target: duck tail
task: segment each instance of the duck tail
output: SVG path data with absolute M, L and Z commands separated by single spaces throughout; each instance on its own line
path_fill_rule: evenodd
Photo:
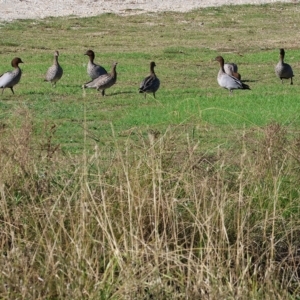
M 246 89 L 251 90 L 251 88 L 249 87 L 250 86 L 244 83 L 242 83 L 243 89 Z

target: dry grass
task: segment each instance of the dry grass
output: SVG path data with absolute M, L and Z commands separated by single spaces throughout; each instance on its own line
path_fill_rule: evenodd
M 0 172 L 1 190 L 1 263 L 0 290 L 2 299 L 276 299 L 297 299 L 299 295 L 299 172 L 299 137 L 292 135 L 279 125 L 274 123 L 262 128 L 247 130 L 242 135 L 235 138 L 234 148 L 220 148 L 210 153 L 202 151 L 181 128 L 170 129 L 163 133 L 149 131 L 148 137 L 141 137 L 136 143 L 129 139 L 125 145 L 116 143 L 110 159 L 96 146 L 93 155 L 77 158 L 63 155 L 58 146 L 51 143 L 56 129 L 50 125 L 45 130 L 45 139 L 39 145 L 33 140 L 31 116 L 25 108 L 15 112 L 11 119 L 16 121 L 14 126 L 1 128 L 0 154 L 2 167 Z M 186 138 L 179 151 L 177 144 L 185 134 Z
M 3 38 L 0 42 L 3 61 L 18 52 L 24 61 L 24 75 L 15 95 L 6 92 L 1 96 L 0 143 L 0 267 L 0 299 L 300 299 L 299 282 L 299 186 L 300 138 L 298 130 L 298 85 L 295 78 L 295 86 L 281 85 L 274 74 L 274 64 L 278 58 L 278 48 L 290 48 L 288 58 L 297 73 L 299 38 L 299 22 L 298 5 L 277 5 L 213 8 L 191 12 L 187 14 L 168 13 L 121 17 L 110 15 L 84 19 L 70 18 L 15 22 L 1 26 Z M 92 92 L 83 97 L 80 87 L 86 79 L 84 51 L 90 48 L 97 49 L 98 61 L 107 63 L 116 58 L 120 61 L 120 81 L 104 102 Z M 250 81 L 258 75 L 260 80 L 251 82 L 251 94 L 236 93 L 230 98 L 216 85 L 217 66 L 211 61 L 217 53 L 237 62 Z M 139 81 L 148 71 L 148 62 L 153 59 L 159 63 L 158 73 L 163 83 L 155 102 L 150 96 L 144 101 L 136 94 Z M 54 92 L 40 83 L 53 49 L 63 49 L 61 60 L 67 74 Z M 286 26 L 277 26 L 284 18 Z

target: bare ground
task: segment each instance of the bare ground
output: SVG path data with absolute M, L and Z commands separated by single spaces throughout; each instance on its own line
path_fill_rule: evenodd
M 82 17 L 99 15 L 105 13 L 128 14 L 132 14 L 150 12 L 173 11 L 185 12 L 191 10 L 202 7 L 227 5 L 254 4 L 259 4 L 279 2 L 291 2 L 296 3 L 300 2 L 299 0 L 283 0 L 279 1 L 275 0 L 193 0 L 151 0 L 91 0 L 54 0 L 50 1 L 42 0 L 0 0 L 1 8 L 0 20 L 5 21 L 10 21 L 18 19 L 30 19 L 43 18 L 51 16 L 55 17 L 73 15 Z

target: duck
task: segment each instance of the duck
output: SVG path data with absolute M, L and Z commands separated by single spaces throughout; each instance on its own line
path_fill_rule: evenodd
M 11 61 L 11 65 L 14 69 L 5 73 L 0 76 L 0 88 L 2 88 L 2 95 L 3 93 L 5 88 L 10 88 L 13 94 L 14 94 L 14 92 L 13 87 L 20 81 L 22 73 L 21 69 L 19 68 L 19 64 L 24 62 L 18 57 L 16 57 Z
M 238 67 L 237 64 L 233 63 L 225 63 L 224 65 L 224 69 L 227 74 L 229 73 L 227 72 L 236 72 L 238 71 Z
M 83 54 L 89 56 L 89 61 L 87 67 L 87 73 L 90 77 L 93 80 L 102 75 L 107 74 L 107 72 L 105 68 L 101 66 L 94 63 L 95 54 L 93 50 L 87 50 L 85 54 Z
M 146 94 L 149 93 L 153 93 L 154 98 L 155 98 L 155 94 L 158 89 L 159 89 L 160 85 L 160 81 L 157 77 L 154 71 L 154 68 L 156 65 L 154 61 L 153 60 L 150 64 L 150 75 L 144 78 L 140 85 L 139 89 L 139 93 L 144 93 L 144 97 L 146 98 Z
M 238 66 L 234 63 L 227 63 L 225 64 L 224 65 L 224 69 L 225 73 L 230 75 L 240 80 L 241 80 L 241 76 L 240 73 L 237 72 L 238 68 Z
M 294 76 L 292 68 L 289 64 L 285 63 L 284 62 L 285 51 L 281 48 L 280 50 L 279 61 L 277 65 L 275 67 L 275 71 L 276 75 L 280 78 L 282 83 L 283 83 L 283 79 L 290 79 L 290 84 L 293 85 L 293 78 Z
M 63 74 L 63 70 L 58 61 L 59 51 L 55 51 L 54 54 L 54 56 L 53 65 L 49 67 L 46 73 L 44 81 L 52 82 L 51 83 L 54 88 L 56 86 L 56 82 L 60 80 Z
M 224 66 L 224 58 L 221 56 L 217 56 L 214 61 L 218 61 L 220 65 L 220 69 L 218 73 L 217 80 L 219 85 L 224 88 L 228 89 L 230 92 L 231 94 L 234 89 L 246 89 L 250 90 L 250 87 L 246 84 L 245 84 L 235 77 L 231 75 L 225 73 Z
M 117 79 L 116 65 L 119 63 L 115 62 L 112 64 L 112 67 L 111 72 L 100 76 L 93 80 L 84 84 L 82 87 L 83 89 L 88 88 L 94 88 L 102 91 L 102 96 L 105 96 L 105 90 L 109 88 L 115 84 Z

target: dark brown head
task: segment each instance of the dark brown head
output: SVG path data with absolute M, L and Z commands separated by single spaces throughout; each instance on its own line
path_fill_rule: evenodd
M 23 63 L 23 62 L 19 57 L 15 57 L 11 62 L 12 67 L 17 68 L 19 63 Z
M 283 59 L 285 55 L 285 52 L 283 48 L 281 48 L 280 51 L 280 57 Z
M 154 61 L 153 60 L 150 64 L 150 71 L 154 73 L 154 68 L 156 65 Z
M 96 58 L 95 57 L 95 55 L 94 51 L 90 50 L 87 50 L 85 54 L 83 55 L 86 55 L 90 57 L 92 59 Z
M 56 50 L 54 53 L 54 56 L 57 57 L 59 56 L 59 51 Z
M 224 65 L 224 60 L 222 56 L 217 56 L 215 59 L 216 62 L 217 60 L 220 64 Z
M 112 66 L 112 70 L 116 71 L 114 70 L 116 70 L 116 65 L 117 67 L 118 62 L 113 62 Z

